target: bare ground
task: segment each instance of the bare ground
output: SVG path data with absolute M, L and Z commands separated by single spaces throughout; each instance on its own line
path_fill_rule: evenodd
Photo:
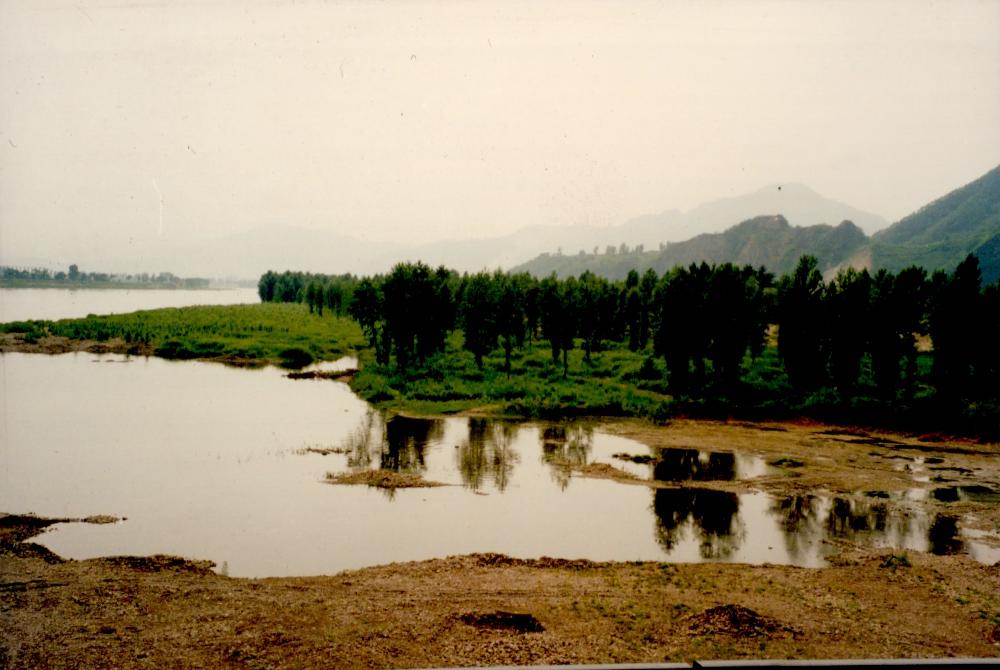
M 723 564 L 596 563 L 550 559 L 524 561 L 497 555 L 475 555 L 371 568 L 328 577 L 249 580 L 228 578 L 206 571 L 203 565 L 165 557 L 50 562 L 8 553 L 0 555 L 0 664 L 9 667 L 289 667 L 388 668 L 473 665 L 675 661 L 720 658 L 783 658 L 1000 656 L 1000 568 L 983 566 L 963 557 L 909 556 L 910 567 L 885 567 L 887 555 L 857 552 L 824 569 Z

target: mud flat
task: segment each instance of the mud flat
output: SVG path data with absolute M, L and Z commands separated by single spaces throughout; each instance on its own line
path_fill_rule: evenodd
M 553 559 L 527 560 L 482 554 L 384 566 L 313 578 L 234 579 L 212 573 L 204 563 L 165 556 L 68 561 L 15 549 L 41 528 L 29 522 L 0 551 L 0 666 L 15 668 L 54 667 L 420 667 L 474 665 L 676 661 L 719 658 L 1000 657 L 1000 567 L 979 564 L 966 557 L 910 553 L 904 562 L 884 551 L 844 551 L 832 565 L 823 569 L 725 564 L 604 563 Z

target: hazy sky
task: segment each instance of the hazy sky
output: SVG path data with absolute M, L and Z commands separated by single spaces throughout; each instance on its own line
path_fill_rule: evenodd
M 1000 164 L 1000 1 L 950 2 L 296 2 L 124 0 L 120 2 L 0 0 L 0 258 L 70 256 L 76 244 L 120 249 L 123 240 L 179 240 L 281 223 L 334 230 L 364 238 L 416 241 L 501 234 L 529 224 L 617 224 L 632 216 L 679 208 L 785 181 L 803 182 L 821 193 L 893 220 Z

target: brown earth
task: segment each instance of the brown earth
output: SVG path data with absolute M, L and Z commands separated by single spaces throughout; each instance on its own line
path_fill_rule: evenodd
M 203 563 L 162 556 L 47 562 L 41 557 L 16 555 L 9 547 L 0 556 L 0 666 L 15 668 L 60 667 L 292 667 L 383 668 L 481 665 L 681 661 L 694 659 L 1000 656 L 1000 567 L 980 565 L 965 557 L 910 554 L 907 562 L 892 562 L 884 552 L 850 552 L 826 569 L 722 564 L 602 563 L 553 559 L 526 560 L 483 554 L 369 568 L 328 577 L 235 579 L 209 572 Z
M 150 356 L 154 354 L 151 345 L 141 343 L 127 343 L 121 338 L 104 341 L 73 339 L 65 337 L 48 335 L 33 341 L 25 341 L 21 333 L 0 333 L 0 352 L 41 353 L 50 355 L 74 352 L 85 352 L 97 354 L 105 354 L 109 353 Z
M 450 486 L 445 483 L 427 480 L 418 474 L 410 473 L 402 473 L 389 470 L 361 470 L 361 471 L 338 473 L 327 473 L 324 481 L 329 484 L 338 485 L 365 485 L 376 488 L 388 489 L 409 488 L 424 488 Z

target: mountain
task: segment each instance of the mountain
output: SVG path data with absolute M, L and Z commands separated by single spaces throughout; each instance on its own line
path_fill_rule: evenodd
M 721 233 L 699 235 L 685 242 L 667 244 L 656 251 L 645 252 L 563 255 L 544 254 L 511 270 L 528 272 L 537 276 L 544 276 L 554 272 L 562 276 L 575 275 L 587 270 L 612 279 L 623 279 L 631 269 L 642 271 L 651 268 L 661 274 L 675 266 L 705 261 L 711 263 L 732 262 L 741 265 L 763 266 L 775 273 L 790 272 L 803 254 L 817 255 L 822 270 L 832 271 L 864 251 L 868 240 L 863 231 L 850 221 L 844 221 L 837 226 L 823 225 L 800 227 L 792 226 L 782 215 L 768 215 L 747 220 Z
M 872 262 L 875 267 L 897 271 L 909 265 L 918 265 L 930 271 L 937 269 L 951 270 L 971 252 L 979 256 L 984 282 L 993 283 L 1000 275 L 1000 266 L 997 262 L 997 251 L 1000 241 L 1000 165 L 978 179 L 932 202 L 873 236 L 872 243 Z
M 763 265 L 776 274 L 790 271 L 803 253 L 816 256 L 824 273 L 828 278 L 844 267 L 899 270 L 914 264 L 929 270 L 953 270 L 970 252 L 978 256 L 984 284 L 1000 280 L 1000 166 L 982 177 L 946 195 L 868 238 L 860 227 L 848 220 L 835 227 L 827 225 L 793 226 L 789 215 L 756 216 L 720 233 L 697 235 L 685 242 L 661 245 L 660 251 L 593 254 L 581 252 L 575 255 L 545 254 L 512 269 L 543 276 L 553 272 L 565 277 L 589 270 L 610 278 L 623 278 L 630 269 L 666 271 L 675 266 L 704 261 Z M 680 216 L 683 224 L 689 232 L 747 207 L 772 207 L 775 187 L 735 199 L 714 201 Z M 783 204 L 800 217 L 806 216 L 797 204 L 805 202 L 817 203 L 826 200 L 804 187 L 793 185 L 780 187 L 791 195 Z
M 684 215 L 683 235 L 680 239 L 688 239 L 702 233 L 722 232 L 735 222 L 744 221 L 756 216 L 768 214 L 781 214 L 791 225 L 803 227 L 819 224 L 833 224 L 840 221 L 851 221 L 866 234 L 871 234 L 888 226 L 889 222 L 879 216 L 824 197 L 803 184 L 791 183 L 768 186 L 746 195 L 716 200 L 699 206 Z
M 426 244 L 375 242 L 330 231 L 283 224 L 274 224 L 212 238 L 185 241 L 156 238 L 115 240 L 74 247 L 69 255 L 64 251 L 48 259 L 37 258 L 25 259 L 0 254 L 0 261 L 8 265 L 25 265 L 63 269 L 71 262 L 92 270 L 120 272 L 171 272 L 183 276 L 256 278 L 265 271 L 291 269 L 314 272 L 369 274 L 387 272 L 396 262 L 421 260 L 433 266 L 442 265 L 461 271 L 507 268 L 526 262 L 546 251 L 553 255 L 604 252 L 610 247 L 655 249 L 665 244 L 690 239 L 706 233 L 718 233 L 737 222 L 763 215 L 781 215 L 791 226 L 809 226 L 851 220 L 867 231 L 886 226 L 886 222 L 877 216 L 829 199 L 798 183 L 767 187 L 748 194 L 711 201 L 686 212 L 673 209 L 637 217 L 615 226 L 573 225 L 530 225 L 509 234 L 487 238 L 450 240 Z M 711 242 L 702 239 L 698 244 L 711 246 Z

